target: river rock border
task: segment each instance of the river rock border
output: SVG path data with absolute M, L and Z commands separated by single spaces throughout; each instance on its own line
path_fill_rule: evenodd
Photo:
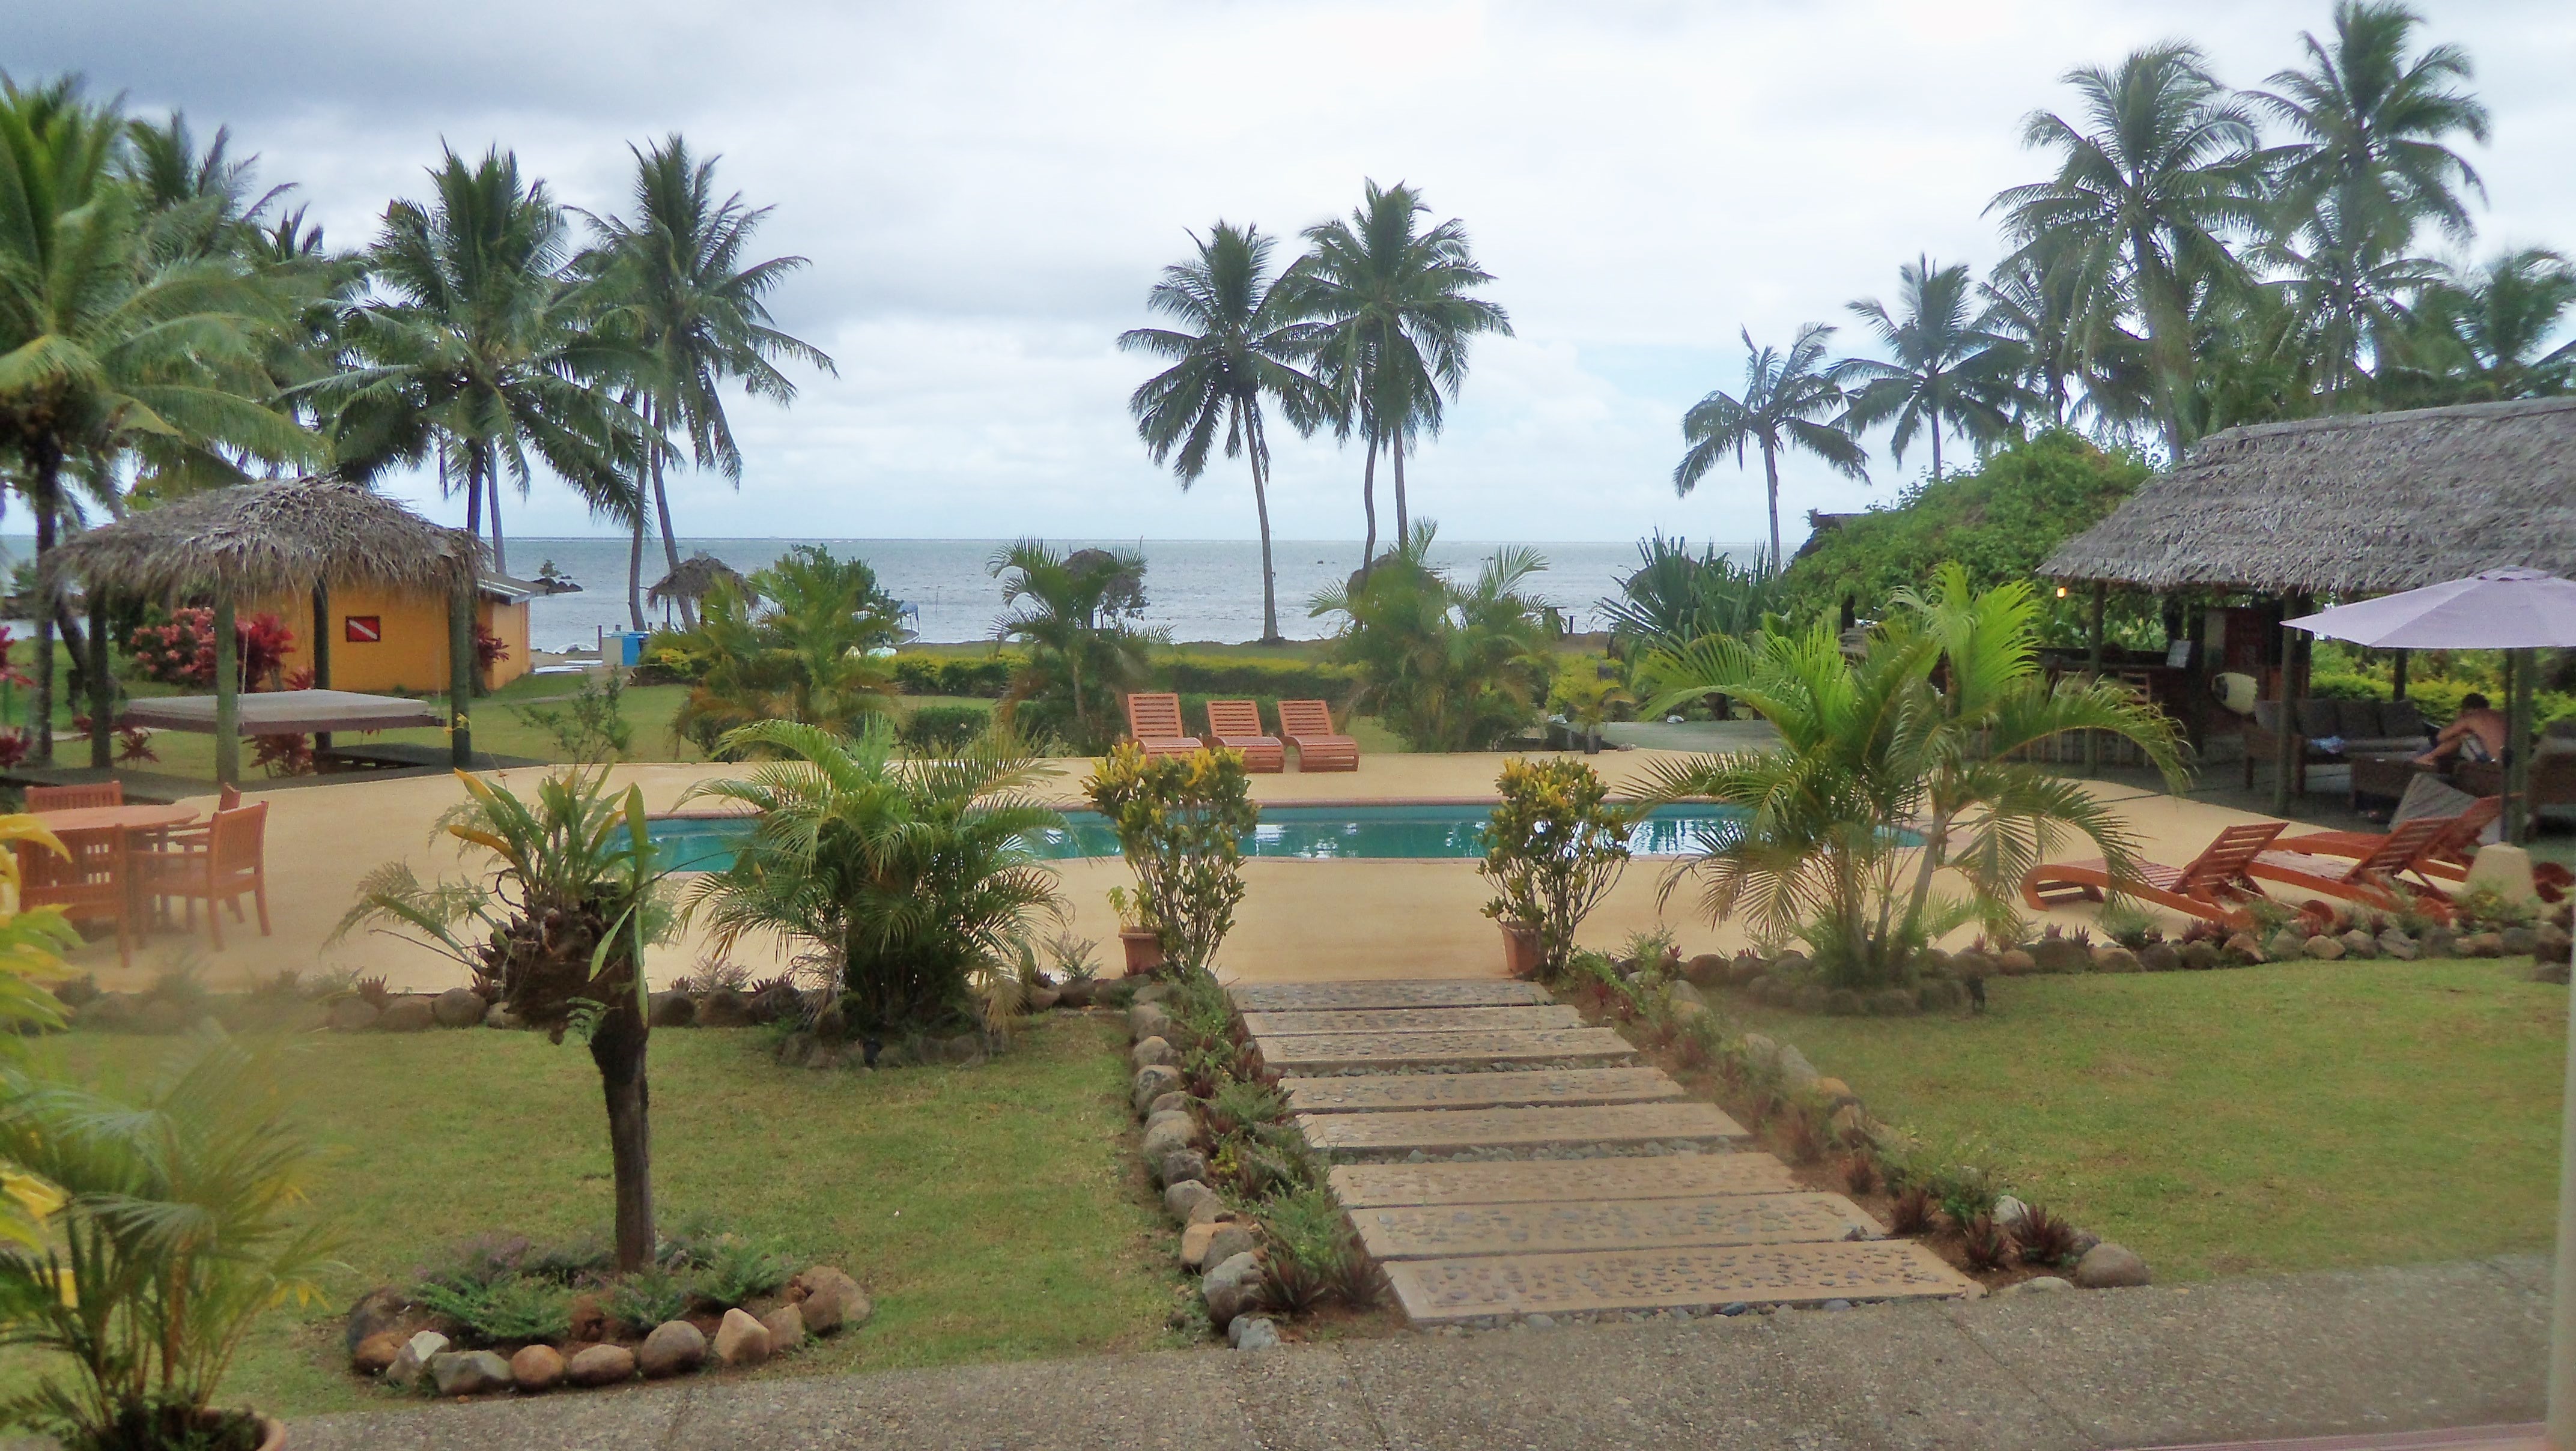
M 1136 988 L 1128 1011 L 1131 1057 L 1130 1104 L 1144 1124 L 1138 1152 L 1161 1192 L 1164 1212 L 1179 1233 L 1175 1256 L 1184 1273 L 1195 1276 L 1195 1293 L 1168 1320 L 1169 1328 L 1186 1329 L 1203 1313 L 1207 1326 L 1239 1350 L 1268 1350 L 1282 1344 L 1275 1321 L 1262 1314 L 1265 1252 L 1259 1221 L 1228 1206 L 1212 1183 L 1201 1101 L 1190 1094 L 1167 1034 L 1173 1023 L 1161 1004 L 1169 995 L 1168 985 L 1151 981 Z

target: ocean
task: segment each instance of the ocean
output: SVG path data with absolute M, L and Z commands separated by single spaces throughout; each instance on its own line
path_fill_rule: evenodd
M 810 542 L 869 563 L 887 593 L 918 608 L 921 639 L 935 644 L 989 640 L 1004 606 L 986 564 L 1009 540 L 683 539 L 681 557 L 702 550 L 747 573 L 768 563 L 793 544 Z M 1167 630 L 1175 642 L 1250 643 L 1262 633 L 1259 541 L 1053 540 L 1065 548 L 1118 547 L 1139 549 L 1147 560 L 1145 624 Z M 531 605 L 531 638 L 540 650 L 593 646 L 600 632 L 627 629 L 625 540 L 533 537 L 506 541 L 512 574 L 531 578 L 547 560 L 584 587 L 579 592 L 537 598 Z M 1579 630 L 1598 627 L 1593 603 L 1617 591 L 1618 578 L 1638 565 L 1637 544 L 1584 542 L 1533 545 L 1551 566 L 1532 580 L 1531 593 L 1567 612 Z M 1361 541 L 1278 540 L 1273 543 L 1281 633 L 1291 638 L 1319 638 L 1332 633 L 1332 620 L 1308 616 L 1307 600 L 1316 590 L 1345 580 L 1361 561 Z M 1442 540 L 1435 560 L 1469 577 L 1497 543 Z M 665 572 L 658 541 L 648 541 L 645 587 Z M 1730 554 L 1750 559 L 1757 545 L 1723 546 Z M 658 624 L 663 612 L 648 606 L 648 619 Z

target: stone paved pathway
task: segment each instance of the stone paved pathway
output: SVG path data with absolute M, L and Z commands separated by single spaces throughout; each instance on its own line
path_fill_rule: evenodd
M 1693 1101 L 1611 1030 L 1587 1027 L 1528 983 L 1392 982 L 1249 985 L 1232 993 L 1266 1065 L 1281 1071 L 1291 1110 L 1310 1145 L 1336 1161 L 1329 1182 L 1411 1322 L 1424 1325 L 1764 1304 L 1965 1297 L 1975 1286 L 1917 1243 L 1883 1238 L 1883 1228 L 1843 1195 L 1805 1191 L 1770 1154 L 1738 1148 L 1745 1131 L 1714 1105 Z

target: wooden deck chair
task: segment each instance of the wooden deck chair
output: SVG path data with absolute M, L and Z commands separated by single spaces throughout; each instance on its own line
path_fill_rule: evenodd
M 1167 755 L 1188 756 L 1202 749 L 1202 743 L 1188 736 L 1183 725 L 1179 697 L 1174 693 L 1132 693 L 1124 697 L 1130 735 L 1149 757 Z
M 1357 771 L 1360 759 L 1359 746 L 1352 737 L 1334 732 L 1328 705 L 1320 700 L 1283 700 L 1279 702 L 1281 734 L 1287 744 L 1298 749 L 1300 773 L 1327 771 Z
M 145 890 L 154 898 L 186 900 L 192 928 L 196 901 L 206 901 L 209 933 L 216 950 L 223 949 L 222 908 L 229 904 L 237 921 L 243 920 L 240 897 L 253 897 L 262 936 L 271 934 L 264 879 L 264 826 L 269 803 L 264 802 L 215 813 L 202 847 L 140 853 L 134 859 L 142 871 Z
M 2502 795 L 2482 797 L 2454 817 L 2423 819 L 2442 822 L 2447 828 L 2428 842 L 2402 870 L 2425 880 L 2463 881 L 2481 836 L 2501 815 L 2504 803 Z M 2376 853 L 2393 833 L 2324 832 L 2284 838 L 2276 844 L 2280 849 L 2321 856 L 2360 858 Z
M 2418 818 L 2387 833 L 2375 850 L 2354 860 L 2282 849 L 2262 851 L 2246 868 L 2251 876 L 2328 896 L 2357 901 L 2392 910 L 2406 905 L 2407 894 L 2394 880 L 2398 873 L 2409 869 L 2429 844 L 2452 828 L 2452 818 Z
M 1251 700 L 1210 700 L 1206 707 L 1209 730 L 1203 741 L 1212 748 L 1230 749 L 1242 753 L 1247 771 L 1259 773 L 1277 773 L 1285 771 L 1285 747 L 1279 739 L 1264 732 L 1257 704 Z
M 2192 862 L 2181 868 L 2141 860 L 2134 863 L 2136 877 L 2114 884 L 2103 859 L 2038 866 L 2025 876 L 2022 895 L 2029 906 L 2043 910 L 2073 899 L 2102 901 L 2111 891 L 2188 915 L 2236 927 L 2251 925 L 2251 915 L 2235 904 L 2262 892 L 2247 875 L 2247 867 L 2286 828 L 2284 823 L 2266 822 L 2227 827 Z
M 122 829 L 59 832 L 67 857 L 59 856 L 32 841 L 15 843 L 21 870 L 20 902 L 23 907 L 60 906 L 70 922 L 106 920 L 113 921 L 121 965 L 131 967 L 132 903 L 128 834 Z
M 119 806 L 125 805 L 121 782 L 112 780 L 108 782 L 54 786 L 33 785 L 25 789 L 25 808 L 30 813 Z

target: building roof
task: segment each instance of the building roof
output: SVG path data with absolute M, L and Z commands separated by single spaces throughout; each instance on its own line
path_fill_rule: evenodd
M 2316 419 L 2227 429 L 2194 445 L 2179 467 L 2152 480 L 2099 524 L 2066 542 L 2040 568 L 2046 576 L 2162 590 L 2195 587 L 2287 594 L 2357 594 L 2404 590 L 2512 564 L 2576 576 L 2576 398 L 2554 398 Z
M 317 583 L 442 592 L 480 567 L 481 549 L 474 536 L 427 521 L 394 500 L 337 480 L 311 478 L 235 484 L 180 498 L 81 534 L 50 551 L 46 581 L 53 589 L 72 579 L 122 592 L 162 598 L 202 593 L 239 599 L 310 592 Z
M 738 589 L 746 588 L 744 576 L 728 564 L 700 550 L 684 561 L 650 588 L 647 595 L 648 602 L 659 603 L 667 599 L 695 602 L 702 599 L 720 583 L 727 583 Z

